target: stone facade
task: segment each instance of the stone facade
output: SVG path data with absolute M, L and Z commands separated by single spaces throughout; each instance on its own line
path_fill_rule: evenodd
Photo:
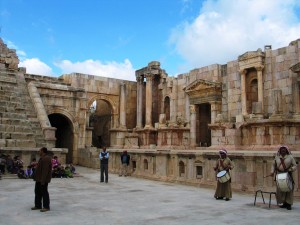
M 136 71 L 136 82 L 76 73 L 62 75 L 58 78 L 28 74 L 25 68 L 18 68 L 19 60 L 14 50 L 8 49 L 1 39 L 0 78 L 0 101 L 1 105 L 0 140 L 0 151 L 5 152 L 23 154 L 27 161 L 34 156 L 39 146 L 47 146 L 60 156 L 64 162 L 99 168 L 98 154 L 101 146 L 107 146 L 111 155 L 109 170 L 117 173 L 120 167 L 120 152 L 126 149 L 131 155 L 131 172 L 133 176 L 204 186 L 214 186 L 216 182 L 212 168 L 218 156 L 218 150 L 222 147 L 226 148 L 235 165 L 232 175 L 232 183 L 235 190 L 252 191 L 262 187 L 267 190 L 274 190 L 275 186 L 272 178 L 262 178 L 270 172 L 274 156 L 280 143 L 289 146 L 298 163 L 300 158 L 300 38 L 283 48 L 272 50 L 270 46 L 242 54 L 238 58 L 223 65 L 216 64 L 192 70 L 176 77 L 169 77 L 157 61 L 150 62 L 147 66 Z M 300 197 L 299 183 L 300 174 L 298 170 L 294 175 L 296 185 L 295 194 Z

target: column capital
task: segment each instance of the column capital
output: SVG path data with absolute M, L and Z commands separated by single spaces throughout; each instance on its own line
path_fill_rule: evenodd
M 254 68 L 258 71 L 262 71 L 264 68 L 264 66 L 262 65 L 258 66 L 257 66 Z
M 242 69 L 238 71 L 240 72 L 239 73 L 243 75 L 246 75 L 247 73 L 247 69 Z
M 196 113 L 196 106 L 194 105 L 190 105 L 190 113 Z
M 153 81 L 154 79 L 154 75 L 150 73 L 147 73 L 146 75 L 145 73 L 146 81 Z

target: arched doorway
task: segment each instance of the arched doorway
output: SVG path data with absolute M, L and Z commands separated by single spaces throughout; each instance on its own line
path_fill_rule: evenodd
M 56 139 L 55 147 L 58 148 L 67 148 L 68 152 L 66 156 L 66 163 L 68 164 L 73 162 L 73 140 L 74 142 L 73 127 L 72 122 L 65 116 L 61 114 L 57 113 L 53 113 L 48 116 L 50 122 L 52 126 L 53 127 L 57 128 L 55 135 Z
M 92 145 L 96 147 L 100 148 L 104 146 L 110 146 L 110 132 L 112 120 L 112 108 L 110 104 L 107 101 L 103 100 L 96 100 L 90 105 L 91 110 L 91 114 L 89 120 L 89 127 L 93 127 L 92 136 Z

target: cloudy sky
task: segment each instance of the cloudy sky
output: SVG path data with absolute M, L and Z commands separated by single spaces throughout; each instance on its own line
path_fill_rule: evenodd
M 292 41 L 300 38 L 300 0 L 294 0 L 87 0 L 83 1 L 67 0 L 0 0 L 0 35 L 3 41 L 11 48 L 16 49 L 20 60 L 20 66 L 26 67 L 28 73 L 52 76 L 59 76 L 63 74 L 75 72 L 131 80 L 135 80 L 135 70 L 145 67 L 151 61 L 161 61 L 161 66 L 171 76 L 188 72 L 193 69 L 217 63 L 224 64 L 235 59 L 247 51 L 254 51 L 267 45 L 272 45 L 272 49 L 286 46 Z

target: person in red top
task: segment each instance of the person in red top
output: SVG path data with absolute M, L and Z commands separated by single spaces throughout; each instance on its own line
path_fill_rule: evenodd
M 35 210 L 40 210 L 41 212 L 45 212 L 50 210 L 50 201 L 48 189 L 48 183 L 50 183 L 52 175 L 52 157 L 48 155 L 48 151 L 46 147 L 42 147 L 39 151 L 40 158 L 36 167 L 35 174 L 34 173 L 35 187 L 35 206 L 30 209 Z

